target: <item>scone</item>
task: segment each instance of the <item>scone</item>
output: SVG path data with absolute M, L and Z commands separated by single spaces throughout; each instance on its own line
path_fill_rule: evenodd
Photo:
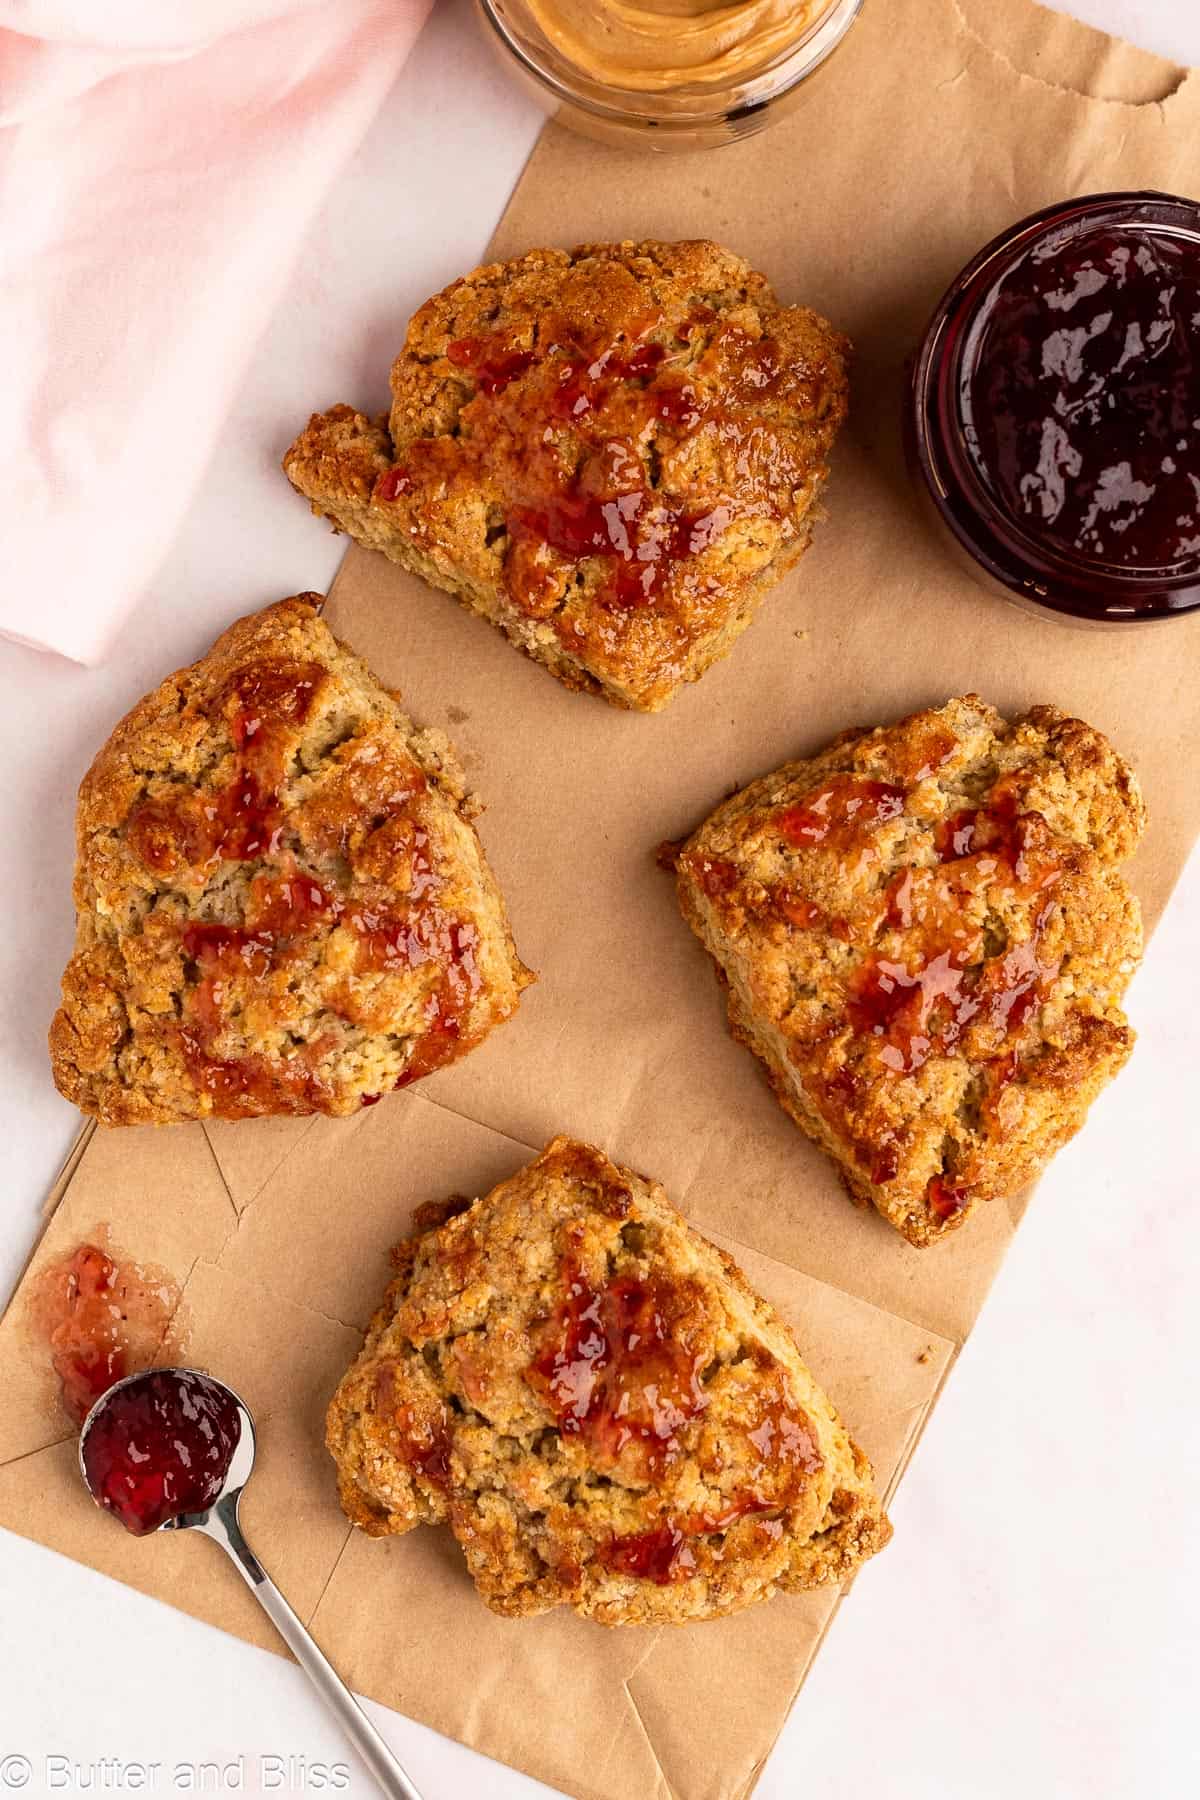
M 326 1432 L 346 1516 L 371 1535 L 406 1532 L 419 1523 L 450 1523 L 483 1601 L 502 1615 L 533 1615 L 563 1604 L 606 1625 L 681 1622 L 721 1616 L 780 1592 L 840 1582 L 892 1535 L 874 1492 L 871 1468 L 801 1360 L 792 1332 L 748 1285 L 735 1264 L 685 1223 L 656 1183 L 617 1166 L 588 1145 L 559 1137 L 533 1162 L 474 1203 L 454 1202 L 417 1213 L 417 1235 L 394 1251 L 395 1275 L 358 1358 L 331 1401 Z
M 503 902 L 469 817 L 460 776 L 444 738 L 415 727 L 366 667 L 336 642 L 315 611 L 319 596 L 299 596 L 236 622 L 198 663 L 168 678 L 118 725 L 81 784 L 77 819 L 76 941 L 49 1039 L 56 1084 L 81 1109 L 112 1125 L 284 1113 L 348 1113 L 460 1057 L 513 1011 L 530 976 L 514 950 Z
M 283 460 L 290 481 L 332 525 L 455 595 L 570 687 L 592 691 L 621 707 L 656 711 L 730 649 L 766 592 L 808 545 L 832 442 L 846 412 L 848 343 L 808 308 L 779 306 L 767 281 L 740 258 L 712 243 L 625 243 L 533 252 L 460 278 L 417 311 L 391 373 L 391 413 L 374 420 L 345 405 L 314 417 Z
M 1013 1192 L 1034 1176 L 1081 1124 L 1092 1100 L 1128 1057 L 1133 1037 L 1119 1004 L 1141 949 L 1139 907 L 1118 870 L 1140 839 L 1145 813 L 1135 777 L 1098 730 L 1045 706 L 1010 724 L 974 695 L 882 728 L 847 732 L 819 755 L 759 779 L 723 803 L 682 846 L 668 846 L 684 915 L 714 959 L 726 986 L 732 1033 L 763 1058 L 780 1103 L 811 1138 L 837 1160 L 852 1197 L 873 1204 L 913 1245 L 925 1246 L 961 1225 L 978 1201 Z

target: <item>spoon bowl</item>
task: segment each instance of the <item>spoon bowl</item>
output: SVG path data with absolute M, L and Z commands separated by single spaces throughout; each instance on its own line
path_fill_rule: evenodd
M 166 1529 L 205 1528 L 213 1512 L 224 1502 L 236 1503 L 254 1467 L 256 1440 L 253 1419 L 246 1404 L 232 1388 L 197 1370 L 173 1366 L 140 1371 L 115 1383 L 92 1405 L 81 1426 L 78 1453 L 81 1475 L 98 1506 L 114 1512 L 135 1535 Z
M 388 1800 L 422 1800 L 378 1732 L 254 1555 L 242 1532 L 238 1508 L 255 1463 L 256 1435 L 250 1409 L 233 1389 L 200 1370 L 176 1366 L 142 1371 L 119 1380 L 96 1401 L 84 1419 L 79 1442 L 79 1467 L 84 1482 L 99 1507 L 112 1513 L 136 1536 L 190 1528 L 206 1534 L 225 1550 L 339 1723 Z

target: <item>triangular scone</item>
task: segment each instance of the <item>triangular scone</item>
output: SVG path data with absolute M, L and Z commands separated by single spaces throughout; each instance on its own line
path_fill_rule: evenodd
M 780 305 L 764 277 L 712 242 L 624 242 L 543 251 L 476 269 L 419 308 L 391 373 L 391 413 L 375 421 L 345 405 L 313 417 L 284 458 L 285 473 L 319 516 L 458 598 L 566 684 L 636 710 L 657 710 L 731 648 L 767 592 L 809 543 L 832 444 L 846 411 L 848 343 L 808 308 Z
M 1129 1055 L 1133 1037 L 1119 1004 L 1141 949 L 1140 912 L 1118 869 L 1141 837 L 1145 813 L 1135 777 L 1098 730 L 1045 706 L 1010 724 L 973 695 L 877 730 L 849 732 L 812 760 L 787 765 L 730 797 L 681 847 L 670 847 L 683 913 L 719 966 L 734 1034 L 764 1059 L 779 1100 L 804 1131 L 837 1160 L 852 1197 L 871 1202 L 913 1245 L 924 1246 L 961 1224 L 977 1201 L 1017 1191 L 1081 1126 L 1090 1103 Z
M 515 953 L 502 899 L 464 805 L 462 782 L 444 738 L 415 728 L 362 662 L 338 645 L 315 611 L 319 596 L 300 596 L 236 622 L 200 661 L 170 677 L 119 724 L 81 784 L 77 820 L 76 943 L 49 1038 L 55 1081 L 65 1096 L 109 1125 L 284 1113 L 348 1113 L 461 1056 L 513 1011 L 530 976 Z
M 505 1615 L 537 1614 L 564 1603 L 605 1624 L 680 1622 L 720 1616 L 778 1592 L 840 1582 L 892 1535 L 873 1490 L 871 1469 L 801 1359 L 793 1334 L 724 1254 L 688 1226 L 658 1186 L 583 1144 L 560 1136 L 532 1163 L 482 1197 L 417 1213 L 418 1234 L 393 1253 L 397 1272 L 360 1354 L 331 1402 L 326 1432 L 346 1516 L 373 1536 L 405 1532 L 419 1523 L 450 1522 L 483 1601 Z

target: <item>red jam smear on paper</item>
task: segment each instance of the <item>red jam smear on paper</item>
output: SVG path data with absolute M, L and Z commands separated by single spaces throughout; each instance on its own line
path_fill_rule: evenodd
M 114 1383 L 148 1365 L 159 1354 L 179 1301 L 179 1287 L 168 1274 L 113 1255 L 95 1243 L 84 1243 L 37 1274 L 30 1299 L 30 1322 L 35 1336 L 47 1346 L 65 1408 L 76 1424 L 81 1424 L 93 1405 Z
M 183 1515 L 204 1512 L 219 1498 L 241 1435 L 240 1411 L 228 1392 L 196 1371 L 151 1370 L 113 1395 L 100 1410 L 84 1437 L 81 1454 L 90 1489 L 99 1506 L 113 1513 L 132 1534 L 142 1536 Z
M 1200 336 L 1200 260 L 1194 246 L 1156 232 L 1116 228 L 1063 237 L 1060 233 L 1025 253 L 1000 281 L 979 331 L 965 404 L 968 448 L 984 482 L 1022 530 L 1074 560 L 1136 568 L 1166 569 L 1200 557 Z
M 577 1263 L 567 1263 L 566 1296 L 549 1327 L 546 1344 L 530 1368 L 530 1381 L 547 1398 L 564 1437 L 581 1436 L 597 1460 L 611 1467 L 633 1443 L 650 1470 L 660 1470 L 679 1452 L 681 1432 L 708 1404 L 700 1378 L 704 1357 L 687 1348 L 686 1333 L 676 1333 L 676 1321 L 687 1300 L 672 1283 L 656 1278 L 621 1277 L 597 1289 Z

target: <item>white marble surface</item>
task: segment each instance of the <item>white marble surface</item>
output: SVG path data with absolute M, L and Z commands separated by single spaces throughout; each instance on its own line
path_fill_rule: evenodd
M 1191 1521 L 1200 1469 L 1191 1403 L 1200 1344 L 1196 1070 L 1200 1063 L 1194 956 L 1200 921 L 1200 860 L 1194 859 L 1130 998 L 1142 1042 L 1132 1065 L 1046 1179 L 895 1504 L 896 1547 L 869 1570 L 846 1607 L 760 1781 L 763 1800 L 1008 1800 L 1019 1791 L 1042 1800 L 1144 1800 L 1200 1792 L 1194 1645 L 1200 1598 L 1200 1538 Z M 0 787 L 6 918 L 0 941 L 1 1138 L 8 1173 L 0 1245 L 0 1293 L 8 1292 L 36 1231 L 38 1205 L 77 1122 L 49 1083 L 42 1042 L 71 932 L 67 910 L 72 802 L 79 773 L 114 718 L 167 670 L 199 653 L 236 610 L 329 581 L 339 542 L 315 530 L 275 472 L 297 405 L 376 393 L 408 312 L 428 293 L 476 260 L 537 132 L 536 114 L 483 53 L 461 0 L 440 6 L 387 108 L 332 197 L 183 532 L 131 623 L 122 655 L 95 672 L 0 643 L 8 779 Z M 316 1793 L 313 1765 L 346 1757 L 296 1670 L 1 1532 L 0 1796 L 30 1758 L 29 1795 L 104 1787 L 101 1758 L 161 1763 L 154 1791 L 168 1793 L 175 1763 L 244 1759 L 243 1792 Z M 527 1800 L 543 1789 L 377 1707 L 374 1714 L 430 1800 L 473 1794 Z M 1181 60 L 1200 61 L 1200 11 L 1191 0 L 1073 0 L 1076 14 Z M 369 1779 L 351 1764 L 346 1792 L 367 1798 Z M 269 1756 L 305 1758 L 277 1780 Z M 59 1783 L 52 1755 L 80 1764 Z

